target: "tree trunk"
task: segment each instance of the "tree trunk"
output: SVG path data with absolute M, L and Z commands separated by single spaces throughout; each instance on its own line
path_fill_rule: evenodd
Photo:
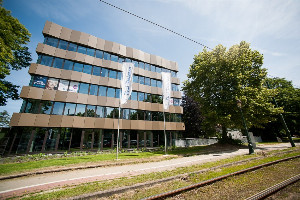
M 228 131 L 227 133 L 227 129 L 223 124 L 222 126 L 222 140 L 224 140 L 225 141 L 228 137 L 227 135 Z

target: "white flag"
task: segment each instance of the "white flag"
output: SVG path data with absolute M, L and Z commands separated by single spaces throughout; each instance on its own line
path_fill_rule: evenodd
M 171 74 L 166 72 L 162 72 L 162 83 L 163 99 L 163 105 L 164 109 L 168 109 L 170 104 L 171 96 L 170 98 L 171 94 Z
M 121 104 L 125 104 L 129 98 L 131 94 L 132 90 L 132 84 L 134 68 L 134 64 L 132 63 L 127 62 L 123 62 L 122 69 L 122 76 L 121 85 L 122 93 L 120 99 L 121 97 Z

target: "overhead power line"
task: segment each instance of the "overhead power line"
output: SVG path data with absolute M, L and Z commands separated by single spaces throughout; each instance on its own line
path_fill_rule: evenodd
M 201 43 L 194 40 L 179 33 L 172 30 L 161 25 L 144 18 L 137 15 L 121 8 L 107 2 L 103 0 L 99 0 L 99 1 L 108 5 L 124 12 L 138 18 L 143 20 L 154 25 L 166 30 L 181 37 L 193 42 L 204 47 L 205 48 L 212 50 L 213 50 L 213 49 Z

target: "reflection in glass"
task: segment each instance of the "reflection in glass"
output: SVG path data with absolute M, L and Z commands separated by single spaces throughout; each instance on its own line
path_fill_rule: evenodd
M 78 44 L 78 48 L 77 52 L 79 53 L 86 54 L 86 47 L 80 46 Z
M 87 65 L 85 64 L 84 66 L 83 73 L 91 74 L 92 72 L 92 66 L 91 65 Z
M 95 49 L 87 48 L 87 50 L 86 54 L 91 56 L 94 57 L 95 53 Z
M 83 64 L 79 63 L 75 63 L 74 66 L 74 71 L 82 72 L 83 68 Z
M 97 76 L 101 76 L 100 75 L 101 68 L 96 66 L 94 66 L 93 69 L 93 75 Z
M 65 60 L 63 69 L 68 70 L 72 70 L 73 68 L 73 64 L 75 64 L 71 61 L 67 60 Z
M 43 54 L 40 62 L 41 65 L 50 66 L 51 68 L 53 57 L 44 55 Z
M 98 96 L 106 96 L 107 92 L 107 87 L 103 86 L 100 86 L 99 88 L 99 92 Z
M 106 108 L 101 106 L 97 106 L 96 115 L 96 117 L 101 118 L 105 118 L 106 116 Z
M 75 110 L 76 104 L 72 103 L 66 103 L 65 110 L 64 111 L 64 115 L 73 116 L 74 116 L 75 112 Z
M 96 106 L 91 105 L 87 105 L 87 107 L 86 114 L 87 112 L 86 116 L 89 117 L 95 117 L 95 112 Z
M 59 43 L 58 48 L 62 49 L 67 50 L 68 42 L 64 41 L 65 40 L 60 40 Z
M 142 92 L 138 92 L 138 101 L 144 101 L 145 97 L 144 99 L 144 93 Z
M 107 115 L 106 113 L 106 118 L 113 118 L 114 116 L 113 117 L 114 112 L 114 108 L 108 107 L 106 107 L 106 111 Z
M 64 60 L 60 58 L 55 58 L 53 63 L 53 67 L 56 68 L 57 68 L 61 69 L 63 64 L 63 62 Z M 48 66 L 50 66 L 49 64 Z
M 104 68 L 101 68 L 101 77 L 108 77 L 108 69 Z
M 137 93 L 138 92 L 132 91 L 131 96 L 131 100 L 133 100 L 137 101 Z
M 47 82 L 46 89 L 53 90 L 57 90 L 58 88 L 58 79 L 53 78 L 49 78 Z
M 80 83 L 79 93 L 86 94 L 88 94 L 89 88 L 89 84 L 85 83 Z
M 96 58 L 103 59 L 103 51 L 99 50 L 96 50 Z
M 92 95 L 93 95 L 97 96 L 98 92 L 98 85 L 93 85 L 93 83 L 90 87 L 90 89 L 89 94 Z
M 130 112 L 130 119 L 133 120 L 137 120 L 137 111 L 133 109 L 131 109 Z
M 54 102 L 53 110 L 52 111 L 52 115 L 62 115 L 63 113 L 63 111 L 65 103 L 59 102 Z
M 72 51 L 76 52 L 77 50 L 77 45 L 73 43 L 69 43 L 68 50 L 71 51 Z
M 55 102 L 47 101 L 42 101 L 41 104 L 40 114 L 50 114 L 52 109 L 52 107 L 54 103 Z
M 71 81 L 70 84 L 68 91 L 71 92 L 76 92 L 77 94 L 79 86 L 79 82 L 77 82 Z
M 85 111 L 86 105 L 81 104 L 77 104 L 76 109 L 75 115 L 78 116 L 85 116 Z
M 107 97 L 110 97 L 115 98 L 115 88 L 110 88 L 110 86 L 107 90 Z
M 69 81 L 65 80 L 60 80 L 60 81 L 59 85 L 58 90 L 63 91 L 68 91 L 68 89 Z
M 122 118 L 125 119 L 130 119 L 130 109 L 122 109 Z

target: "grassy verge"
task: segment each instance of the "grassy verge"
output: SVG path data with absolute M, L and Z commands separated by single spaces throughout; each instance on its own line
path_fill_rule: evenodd
M 79 185 L 74 187 L 70 187 L 62 188 L 61 190 L 49 192 L 41 194 L 28 194 L 30 195 L 23 198 L 26 199 L 60 199 L 79 195 L 99 191 L 126 186 L 132 185 L 145 182 L 182 174 L 189 172 L 193 172 L 208 168 L 219 166 L 225 164 L 247 159 L 254 157 L 258 157 L 261 155 L 256 154 L 252 155 L 238 156 L 231 158 L 222 160 L 215 162 L 211 162 L 200 165 L 196 165 L 185 167 L 178 168 L 174 170 L 161 172 L 150 173 L 132 177 L 126 177 L 113 180 L 88 183 Z M 218 170 L 213 171 L 206 173 L 200 174 L 202 180 L 206 180 L 215 177 L 235 171 L 240 169 L 244 169 L 256 165 L 295 155 L 299 155 L 300 150 L 298 147 L 297 152 L 289 153 L 284 153 L 280 155 L 276 156 L 266 157 L 259 160 L 251 161 L 247 163 L 236 166 L 228 167 Z M 174 187 L 168 187 L 167 186 L 168 190 L 175 188 L 189 184 L 186 182 L 181 182 L 171 181 L 174 183 Z M 164 191 L 145 192 L 148 190 L 142 189 L 145 193 L 144 197 Z M 200 181 L 197 174 L 195 177 L 192 176 L 188 178 L 195 181 Z M 169 181 L 166 185 L 170 185 Z M 141 198 L 141 196 L 137 196 L 137 198 Z M 158 189 L 161 187 L 159 185 Z M 281 152 L 285 152 L 285 150 Z

